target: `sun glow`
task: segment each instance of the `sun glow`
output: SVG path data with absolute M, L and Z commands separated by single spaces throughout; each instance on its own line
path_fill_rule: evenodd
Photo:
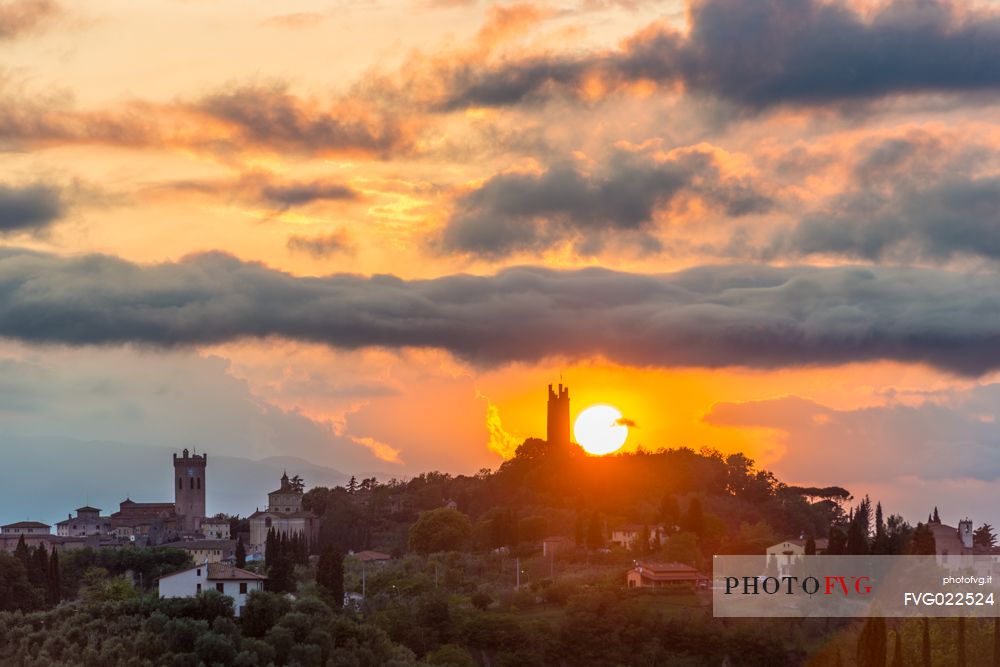
M 622 447 L 628 437 L 628 427 L 621 422 L 623 415 L 618 409 L 608 405 L 595 405 L 587 408 L 578 415 L 574 424 L 574 434 L 576 440 L 584 450 L 591 454 L 602 455 L 613 453 Z

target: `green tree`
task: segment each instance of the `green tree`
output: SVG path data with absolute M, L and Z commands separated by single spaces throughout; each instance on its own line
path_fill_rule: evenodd
M 30 571 L 30 552 L 25 540 L 23 532 L 19 537 L 19 538 L 14 551 L 14 555 L 24 566 L 26 572 Z
M 916 529 L 914 530 L 911 542 L 911 553 L 918 555 L 936 555 L 936 542 L 933 533 L 928 525 L 922 523 L 918 523 Z
M 317 564 L 316 575 L 317 584 L 326 590 L 338 608 L 343 605 L 344 595 L 344 555 L 338 550 L 331 546 L 322 553 Z
M 893 659 L 890 667 L 905 667 L 903 656 L 901 640 L 901 633 L 898 628 L 894 633 L 894 644 Z
M 807 537 L 804 547 L 804 555 L 816 555 L 816 543 L 814 538 L 811 532 Z
M 673 526 L 677 524 L 680 518 L 680 511 L 677 499 L 672 493 L 667 493 L 662 496 L 660 506 L 660 520 L 668 526 Z
M 701 500 L 697 497 L 693 497 L 689 504 L 688 510 L 681 524 L 683 529 L 693 533 L 701 537 L 704 532 L 704 518 Z
M 34 587 L 42 591 L 47 590 L 48 586 L 49 561 L 47 547 L 41 543 L 31 552 L 29 563 L 28 572 L 29 580 Z
M 214 632 L 208 632 L 199 636 L 194 645 L 194 651 L 205 665 L 230 665 L 236 656 L 236 650 L 230 640 L 223 636 Z
M 957 639 L 956 643 L 957 659 L 957 663 L 958 667 L 966 667 L 967 663 L 966 630 L 966 618 L 960 615 L 957 620 Z
M 1000 667 L 1000 617 L 994 617 L 993 624 L 993 667 Z
M 447 551 L 461 550 L 468 542 L 472 532 L 472 526 L 468 516 L 454 509 L 443 507 L 421 513 L 417 521 L 409 530 L 409 548 L 417 553 L 426 554 Z
M 858 639 L 857 650 L 857 667 L 886 667 L 887 637 L 885 619 L 880 617 L 868 617 L 865 622 Z
M 291 607 L 290 603 L 284 595 L 267 592 L 255 591 L 248 595 L 240 617 L 240 625 L 243 630 L 244 635 L 255 638 L 264 637 L 267 633 Z
M 847 548 L 847 536 L 840 526 L 830 526 L 828 534 L 828 546 L 826 552 L 827 555 L 845 555 Z
M 990 524 L 984 523 L 983 525 L 974 531 L 973 538 L 974 545 L 983 549 L 992 549 L 996 544 L 996 536 Z
M 923 667 L 931 667 L 932 663 L 931 656 L 931 647 L 930 626 L 929 628 L 930 619 L 926 617 L 923 619 L 922 630 L 922 640 L 921 649 L 922 663 Z
M 242 537 L 238 537 L 235 553 L 235 565 L 239 568 L 244 568 L 246 565 L 246 552 Z
M 276 542 L 275 552 L 269 559 L 270 563 L 267 568 L 267 587 L 269 591 L 282 593 L 295 591 L 294 572 L 294 564 L 287 550 L 287 542 Z
M 13 611 L 18 610 L 29 611 L 37 607 L 37 599 L 36 592 L 28 580 L 27 569 L 20 559 L 0 549 L 0 611 Z
M 47 580 L 47 585 L 46 596 L 48 604 L 53 605 L 57 605 L 61 600 L 62 593 L 61 580 L 61 575 L 58 551 L 53 549 L 48 565 L 49 569 Z

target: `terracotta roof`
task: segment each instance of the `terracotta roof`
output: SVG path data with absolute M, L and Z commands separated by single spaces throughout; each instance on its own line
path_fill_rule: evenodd
M 96 512 L 100 513 L 101 509 L 92 507 L 88 505 L 89 506 L 84 506 L 76 509 L 75 512 Z
M 658 581 L 667 581 L 701 579 L 705 577 L 695 568 L 687 565 L 675 563 L 637 563 L 631 571 L 637 571 L 642 577 Z
M 165 548 L 175 548 L 187 550 L 204 550 L 209 549 L 234 550 L 236 545 L 236 540 L 218 540 L 204 539 L 202 540 L 186 540 L 167 543 L 160 545 Z
M 367 550 L 352 554 L 363 562 L 391 560 L 391 555 L 375 551 Z
M 35 521 L 23 521 L 4 525 L 2 528 L 50 528 L 50 525 Z
M 575 540 L 568 537 L 562 536 L 553 536 L 551 537 L 547 537 L 543 539 L 543 543 L 571 543 L 575 544 Z
M 238 568 L 234 566 L 222 563 L 211 563 L 206 567 L 208 568 L 207 577 L 208 580 L 267 580 L 266 576 Z

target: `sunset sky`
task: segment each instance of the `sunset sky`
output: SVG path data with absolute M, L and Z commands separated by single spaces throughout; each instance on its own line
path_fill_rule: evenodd
M 695 0 L 691 1 L 573 0 L 529 4 L 444 0 L 285 2 L 258 0 L 6 0 L 0 11 L 0 442 L 44 442 L 49 466 L 58 467 L 62 447 L 109 441 L 133 447 L 185 447 L 253 460 L 287 454 L 344 472 L 404 477 L 432 469 L 464 474 L 498 465 L 527 436 L 545 437 L 545 385 L 562 380 L 571 387 L 573 414 L 594 403 L 614 404 L 633 423 L 625 449 L 685 446 L 744 452 L 789 483 L 841 485 L 917 522 L 936 504 L 945 520 L 1000 521 L 1000 154 L 1000 4 L 981 0 Z M 5 520 L 29 513 L 0 489 Z M 111 478 L 110 499 L 129 491 Z

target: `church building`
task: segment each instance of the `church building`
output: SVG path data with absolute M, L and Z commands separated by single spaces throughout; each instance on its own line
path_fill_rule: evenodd
M 250 543 L 247 548 L 249 554 L 263 557 L 268 533 L 272 528 L 279 535 L 286 534 L 290 537 L 297 534 L 303 534 L 311 544 L 318 536 L 319 524 L 318 518 L 311 512 L 302 510 L 303 484 L 297 477 L 290 480 L 285 472 L 281 478 L 279 488 L 268 494 L 268 508 L 264 511 L 257 511 L 249 517 L 250 535 Z

